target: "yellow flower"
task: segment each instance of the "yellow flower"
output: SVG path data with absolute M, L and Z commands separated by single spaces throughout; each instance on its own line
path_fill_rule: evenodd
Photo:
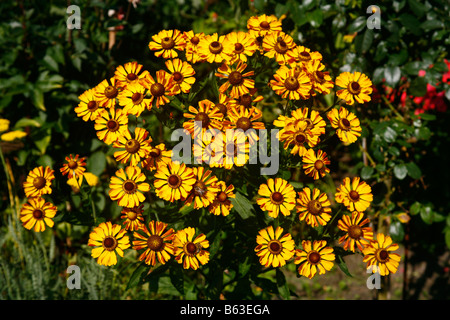
M 338 222 L 338 228 L 347 233 L 339 238 L 339 244 L 344 243 L 344 250 L 349 250 L 355 253 L 355 244 L 362 253 L 364 247 L 373 239 L 373 232 L 372 228 L 368 227 L 362 227 L 370 222 L 368 218 L 363 220 L 364 214 L 355 210 L 350 217 L 347 215 L 343 215 L 341 219 Z
M 303 46 L 297 46 L 291 50 L 287 51 L 288 61 L 289 64 L 296 63 L 304 64 L 312 60 L 316 60 L 321 61 L 322 59 L 322 54 L 316 51 L 312 53 L 310 49 Z
M 69 179 L 73 177 L 78 177 L 82 176 L 85 170 L 86 162 L 85 164 L 86 158 L 84 157 L 79 158 L 78 154 L 75 155 L 75 158 L 71 153 L 69 156 L 65 158 L 66 161 L 60 169 L 60 171 L 63 175 L 67 175 Z
M 291 117 L 287 117 L 281 114 L 277 119 L 273 121 L 273 125 L 281 128 L 279 133 L 281 136 L 286 129 L 289 124 L 296 126 L 299 122 L 306 121 L 306 128 L 311 135 L 319 136 L 325 133 L 326 122 L 323 119 L 318 111 L 312 110 L 309 112 L 308 108 L 299 108 L 291 111 Z
M 113 201 L 118 201 L 118 205 L 121 206 L 130 208 L 138 206 L 142 202 L 146 200 L 144 194 L 150 190 L 150 185 L 145 182 L 146 178 L 139 167 L 129 166 L 124 169 L 120 169 L 116 171 L 115 176 L 111 176 L 109 195 Z
M 146 158 L 149 154 L 151 149 L 150 144 L 152 141 L 148 131 L 140 127 L 136 127 L 134 133 L 134 138 L 132 138 L 128 130 L 123 132 L 125 133 L 117 138 L 118 139 L 113 143 L 113 147 L 123 149 L 119 151 L 114 152 L 114 156 L 117 161 L 125 164 L 130 161 L 129 165 L 134 166 L 138 165 L 141 160 Z
M 247 78 L 254 75 L 254 71 L 250 71 L 245 73 L 242 72 L 246 69 L 247 65 L 240 60 L 235 68 L 231 68 L 227 63 L 223 63 L 220 68 L 217 69 L 216 76 L 220 78 L 227 79 L 225 83 L 220 86 L 219 92 L 223 94 L 231 87 L 229 94 L 230 98 L 236 99 L 245 94 L 249 94 L 250 90 L 254 88 L 255 80 Z
M 264 51 L 265 51 L 264 55 L 269 58 L 274 58 L 281 65 L 287 64 L 288 57 L 287 52 L 293 49 L 296 45 L 292 37 L 289 35 L 281 31 L 278 31 L 268 34 L 264 37 L 262 46 Z
M 215 199 L 215 195 L 219 190 L 218 186 L 215 185 L 218 181 L 217 177 L 213 175 L 211 170 L 207 170 L 203 167 L 194 167 L 193 169 L 194 177 L 196 178 L 196 182 L 194 183 L 191 191 L 187 197 L 185 202 L 185 206 L 190 206 L 193 201 L 194 203 L 194 208 L 199 209 L 204 207 L 208 207 Z
M 260 230 L 256 239 L 257 245 L 254 250 L 259 258 L 260 264 L 266 267 L 271 266 L 275 268 L 284 266 L 287 260 L 289 260 L 295 255 L 295 243 L 290 233 L 286 233 L 282 236 L 284 229 L 278 226 L 274 232 L 272 225 L 267 228 Z
M 145 261 L 146 265 L 156 266 L 157 261 L 164 265 L 169 260 L 174 253 L 174 248 L 172 241 L 175 236 L 174 229 L 171 228 L 165 231 L 168 225 L 167 223 L 153 220 L 149 222 L 148 228 L 144 227 L 142 230 L 145 234 L 144 236 L 139 232 L 134 232 L 133 235 L 136 240 L 133 241 L 133 250 L 140 250 L 145 248 L 145 250 L 139 257 L 139 261 Z
M 129 238 L 126 234 L 126 230 L 121 228 L 121 226 L 117 224 L 113 224 L 109 221 L 102 223 L 89 234 L 88 246 L 96 247 L 91 250 L 91 255 L 95 260 L 96 258 L 99 265 L 110 266 L 117 264 L 117 253 L 120 257 L 124 257 L 124 251 L 130 247 L 130 243 Z
M 226 122 L 223 129 L 240 129 L 248 135 L 249 142 L 253 145 L 256 141 L 260 140 L 256 130 L 265 129 L 264 122 L 256 121 L 262 118 L 262 113 L 257 107 L 245 108 L 242 104 L 237 107 L 233 108 L 229 110 L 227 114 L 230 121 Z M 255 130 L 249 130 L 254 128 Z
M 188 63 L 179 59 L 174 59 L 172 60 L 166 60 L 165 64 L 171 75 L 173 85 L 172 90 L 173 94 L 178 94 L 181 92 L 185 93 L 189 93 L 192 86 L 196 80 L 194 76 L 195 75 L 195 71 L 192 66 Z
M 156 101 L 156 107 L 158 108 L 162 105 L 168 104 L 170 101 L 168 97 L 173 95 L 172 90 L 173 84 L 173 79 L 170 74 L 163 70 L 156 71 L 156 80 L 148 73 L 145 78 L 141 79 L 139 83 L 147 89 L 148 89 L 151 96 L 149 103 L 149 109 L 150 109 L 154 100 Z
M 330 75 L 329 76 L 329 72 L 323 71 L 325 67 L 319 60 L 311 60 L 304 64 L 305 69 L 311 80 L 312 86 L 311 94 L 316 96 L 316 92 L 323 94 L 329 94 L 331 89 L 335 86 Z
M 252 56 L 258 50 L 258 46 L 254 37 L 250 36 L 250 34 L 242 31 L 236 32 L 231 32 L 226 35 L 227 40 L 234 45 L 233 57 L 230 63 L 233 63 L 239 61 L 246 62 L 248 57 Z
M 317 155 L 313 149 L 308 149 L 302 160 L 302 167 L 305 171 L 305 174 L 312 177 L 316 180 L 324 176 L 331 171 L 326 166 L 330 164 L 330 160 L 328 158 L 326 153 L 321 150 L 317 150 Z
M 319 141 L 318 135 L 314 134 L 314 132 L 308 129 L 308 121 L 301 121 L 297 122 L 290 122 L 284 129 L 279 132 L 279 139 L 282 143 L 284 140 L 284 149 L 287 150 L 292 144 L 293 147 L 290 154 L 297 154 L 302 158 L 307 152 L 306 146 L 309 146 L 311 148 L 315 147 Z
M 191 30 L 189 31 L 185 31 L 183 34 L 184 39 L 185 37 L 186 45 L 185 52 L 186 60 L 194 64 L 203 60 L 199 55 L 198 52 L 198 45 L 201 39 L 205 37 L 205 34 L 202 32 L 196 34 Z
M 161 198 L 167 201 L 173 202 L 180 199 L 183 201 L 187 198 L 194 185 L 196 178 L 192 169 L 187 167 L 184 163 L 169 162 L 168 165 L 162 165 L 154 175 L 155 179 L 153 183 L 156 189 L 156 195 Z
M 55 180 L 54 171 L 48 167 L 39 166 L 30 171 L 23 185 L 24 190 L 26 197 L 30 198 L 31 197 L 39 197 L 45 194 L 52 194 L 51 183 L 54 178 Z
M 313 227 L 316 227 L 320 225 L 325 225 L 329 221 L 331 217 L 330 212 L 331 214 L 330 201 L 325 193 L 321 193 L 319 189 L 314 188 L 312 191 L 309 187 L 305 187 L 301 192 L 298 192 L 297 205 L 296 204 L 297 213 L 299 213 L 299 220 L 301 221 L 305 220 L 307 224 Z
M 142 161 L 142 167 L 150 171 L 157 170 L 162 165 L 167 165 L 171 160 L 172 155 L 172 151 L 170 150 L 166 150 L 166 147 L 164 143 L 159 144 L 154 147 L 151 147 L 150 151 L 147 157 L 143 160 Z
M 370 186 L 364 181 L 360 181 L 360 177 L 355 177 L 351 182 L 349 177 L 345 177 L 341 185 L 337 188 L 335 196 L 335 201 L 338 203 L 342 203 L 346 206 L 349 211 L 355 211 L 362 212 L 366 210 L 370 205 L 373 200 L 372 190 Z
M 339 110 L 335 108 L 328 112 L 327 116 L 333 128 L 336 129 L 336 133 L 341 141 L 345 143 L 350 144 L 356 141 L 359 136 L 361 136 L 362 128 L 361 128 L 359 119 L 351 112 L 349 112 L 345 107 L 340 107 Z
M 133 85 L 138 84 L 140 79 L 144 78 L 148 72 L 147 70 L 142 70 L 144 65 L 139 64 L 135 61 L 131 62 L 128 62 L 123 65 L 118 66 L 115 71 L 114 76 L 117 80 L 118 86 L 126 88 L 129 85 Z
M 298 270 L 299 274 L 308 278 L 311 279 L 318 273 L 323 275 L 333 267 L 333 261 L 335 261 L 335 254 L 332 252 L 334 251 L 332 247 L 326 247 L 326 240 L 314 241 L 313 242 L 306 240 L 302 241 L 302 246 L 303 250 L 297 249 L 296 254 L 294 261 L 295 264 L 299 264 Z
M 0 132 L 3 132 L 9 130 L 10 121 L 7 119 L 0 119 Z
M 124 208 L 122 209 L 120 219 L 125 220 L 121 223 L 123 224 L 125 229 L 129 231 L 134 231 L 145 228 L 144 222 L 143 211 L 143 205 L 141 205 L 131 208 Z
M 185 39 L 180 31 L 176 29 L 172 30 L 162 30 L 157 34 L 152 36 L 152 41 L 148 45 L 150 50 L 155 52 L 155 56 L 158 57 L 162 56 L 165 59 L 172 59 L 178 57 L 178 51 L 182 51 L 185 49 L 186 45 Z
M 174 253 L 175 259 L 178 263 L 183 264 L 183 268 L 186 269 L 192 268 L 193 270 L 197 270 L 200 265 L 206 265 L 209 261 L 209 252 L 204 249 L 209 248 L 209 242 L 206 237 L 203 233 L 194 238 L 196 232 L 194 228 L 190 227 L 185 228 L 185 229 L 177 231 L 177 232 L 173 241 L 174 249 Z
M 398 245 L 393 243 L 390 236 L 386 236 L 382 233 L 378 233 L 376 239 L 371 241 L 370 244 L 364 247 L 363 252 L 364 255 L 363 262 L 367 262 L 367 269 L 371 266 L 376 266 L 371 268 L 373 273 L 379 271 L 380 275 L 383 276 L 387 275 L 390 273 L 396 273 L 401 259 L 400 255 L 390 252 L 396 250 L 400 247 Z
M 103 141 L 107 144 L 111 144 L 113 143 L 128 130 L 128 118 L 126 114 L 122 109 L 111 108 L 109 111 L 103 109 L 100 113 L 98 118 L 95 120 L 94 129 L 97 131 L 96 134 L 99 139 Z
M 222 130 L 222 123 L 223 115 L 218 108 L 216 108 L 213 102 L 207 99 L 204 99 L 198 102 L 198 110 L 192 106 L 188 106 L 189 113 L 184 113 L 183 116 L 190 120 L 188 120 L 183 123 L 183 127 L 191 134 L 193 138 L 197 138 L 201 139 L 203 134 L 210 129 L 215 129 Z M 201 130 L 199 132 L 200 126 L 197 126 L 195 122 L 201 122 Z
M 342 72 L 336 79 L 336 85 L 345 89 L 338 90 L 336 93 L 338 97 L 346 101 L 346 104 L 353 105 L 355 101 L 362 104 L 371 100 L 370 95 L 373 91 L 372 87 L 372 83 L 370 79 L 364 74 L 359 72 L 349 73 L 351 72 Z
M 285 65 L 283 65 L 276 71 L 277 72 L 273 75 L 274 79 L 270 80 L 269 84 L 273 91 L 284 99 L 295 100 L 308 99 L 310 95 L 310 90 L 312 89 L 312 85 L 308 76 L 303 70 L 296 72 L 296 69 L 292 69 Z
M 224 181 L 219 181 L 217 184 L 218 190 L 215 195 L 215 199 L 213 201 L 208 207 L 209 212 L 215 215 L 219 215 L 226 216 L 230 213 L 230 211 L 233 206 L 229 198 L 235 198 L 235 194 L 233 193 L 234 187 L 231 183 L 228 187 Z
M 256 201 L 263 211 L 268 211 L 268 215 L 273 218 L 277 218 L 280 212 L 285 216 L 289 216 L 291 214 L 291 210 L 295 207 L 295 202 L 296 194 L 294 188 L 285 180 L 281 178 L 276 178 L 274 179 L 270 178 L 267 180 L 267 184 L 261 184 L 258 191 L 259 196 Z
M 20 219 L 26 229 L 30 230 L 34 227 L 34 232 L 41 232 L 46 229 L 46 225 L 51 228 L 53 227 L 54 223 L 52 219 L 56 214 L 57 210 L 56 206 L 49 202 L 45 202 L 43 198 L 40 197 L 28 198 L 28 203 L 25 203 L 22 207 L 20 213 Z
M 94 96 L 98 101 L 99 105 L 105 108 L 114 108 L 116 105 L 116 99 L 119 93 L 122 89 L 116 80 L 117 79 L 113 77 L 109 79 L 109 82 L 106 78 L 94 88 Z
M 128 115 L 129 114 L 135 115 L 137 118 L 141 115 L 144 110 L 151 110 L 152 106 L 151 99 L 146 97 L 147 93 L 147 89 L 141 85 L 137 82 L 133 82 L 132 84 L 128 84 L 124 90 L 119 93 L 118 98 L 118 104 L 123 107 L 123 112 Z
M 261 95 L 257 95 L 257 89 L 255 88 L 251 88 L 253 89 L 249 89 L 249 92 L 238 97 L 233 99 L 230 98 L 227 105 L 229 109 L 234 108 L 238 108 L 239 105 L 242 105 L 247 108 L 250 108 L 255 104 L 263 100 L 265 98 Z
M 198 53 L 201 58 L 202 59 L 210 63 L 222 63 L 224 60 L 229 62 L 232 58 L 234 49 L 234 45 L 227 39 L 225 35 L 219 36 L 216 32 L 211 35 L 205 35 L 200 41 L 198 45 Z
M 258 16 L 253 16 L 247 20 L 247 29 L 252 33 L 261 36 L 282 30 L 282 24 L 280 20 L 274 15 L 267 15 L 263 14 Z
M 78 98 L 80 101 L 77 107 L 74 108 L 74 111 L 78 114 L 76 115 L 84 120 L 82 121 L 94 120 L 98 117 L 101 110 L 103 110 L 103 106 L 100 105 L 100 99 L 95 96 L 95 88 L 87 90 L 82 94 Z
M 27 133 L 20 130 L 14 130 L 16 131 L 12 131 L 5 133 L 2 134 L 0 139 L 3 141 L 8 142 L 14 141 L 14 140 L 23 138 L 23 137 L 27 136 Z

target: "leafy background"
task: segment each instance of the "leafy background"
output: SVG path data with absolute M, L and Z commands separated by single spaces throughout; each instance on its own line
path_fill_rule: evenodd
M 217 299 L 224 291 L 226 298 L 242 299 L 305 298 L 313 299 L 336 298 L 447 299 L 449 278 L 450 216 L 448 111 L 429 110 L 419 115 L 414 112 L 420 107 L 412 98 L 427 95 L 427 84 L 437 85 L 437 90 L 446 92 L 443 98 L 448 107 L 450 96 L 450 87 L 441 80 L 448 69 L 445 63 L 450 40 L 448 1 L 377 1 L 381 12 L 381 29 L 368 29 L 366 22 L 371 13 L 365 12 L 372 3 L 365 1 L 340 1 L 327 3 L 323 1 L 211 1 L 194 0 L 140 1 L 135 9 L 128 1 L 70 1 L 20 0 L 0 3 L 0 116 L 11 121 L 11 129 L 23 130 L 29 134 L 19 141 L 0 143 L 5 159 L 0 175 L 0 299 L 141 299 L 156 298 Z M 366 274 L 359 262 L 348 258 L 323 279 L 309 280 L 295 277 L 295 266 L 291 263 L 284 272 L 272 270 L 263 273 L 250 245 L 239 241 L 258 228 L 257 208 L 245 197 L 247 190 L 241 188 L 235 203 L 235 212 L 221 228 L 216 216 L 192 222 L 210 232 L 212 261 L 200 272 L 183 272 L 169 264 L 151 272 L 137 262 L 136 255 L 131 251 L 114 269 L 98 266 L 86 247 L 89 231 L 86 201 L 91 199 L 103 219 L 118 217 L 119 210 L 107 197 L 107 179 L 94 189 L 67 197 L 70 190 L 63 177 L 57 176 L 52 197 L 62 215 L 55 217 L 55 228 L 39 234 L 25 230 L 16 218 L 17 210 L 25 200 L 21 185 L 29 171 L 39 164 L 59 168 L 68 154 L 77 153 L 88 158 L 87 169 L 101 178 L 114 173 L 114 161 L 110 150 L 97 140 L 92 126 L 78 119 L 73 110 L 81 93 L 111 76 L 118 65 L 135 60 L 152 70 L 158 70 L 161 64 L 147 47 L 152 35 L 163 29 L 193 30 L 199 32 L 224 34 L 233 30 L 245 30 L 248 17 L 264 13 L 283 17 L 283 30 L 288 30 L 297 42 L 323 54 L 326 67 L 334 77 L 343 71 L 362 71 L 371 78 L 378 91 L 371 101 L 356 110 L 363 124 L 363 144 L 344 146 L 331 142 L 333 163 L 329 192 L 341 180 L 344 173 L 359 175 L 373 187 L 375 199 L 371 209 L 377 231 L 386 231 L 402 246 L 403 262 L 396 275 L 385 280 L 383 292 L 369 292 L 365 285 Z M 71 264 L 78 264 L 82 271 L 82 290 L 67 290 L 65 269 Z M 69 30 L 66 26 L 68 4 L 78 5 L 81 9 L 82 30 Z M 400 95 L 388 95 L 388 88 L 408 94 L 404 106 Z M 295 174 L 295 169 L 284 167 L 280 174 L 288 178 Z M 399 214 L 408 214 L 409 222 L 399 220 Z M 265 111 L 265 121 L 273 120 L 273 115 Z M 158 137 L 168 141 L 169 130 Z M 173 208 L 165 206 L 168 220 Z M 153 209 L 160 209 L 163 204 L 156 202 Z M 7 172 L 13 180 L 8 187 Z M 425 76 L 419 76 L 419 70 L 426 70 Z M 156 125 L 152 136 L 159 136 Z M 187 218 L 190 212 L 181 212 Z

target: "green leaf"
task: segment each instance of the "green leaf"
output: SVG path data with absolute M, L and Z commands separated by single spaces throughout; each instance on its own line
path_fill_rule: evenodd
M 106 167 L 106 157 L 104 152 L 102 151 L 98 151 L 93 153 L 87 158 L 87 164 L 86 162 L 87 167 L 87 171 L 92 173 L 98 176 L 102 174 Z
M 336 262 L 338 266 L 344 273 L 345 274 L 350 277 L 353 277 L 350 273 L 346 264 L 342 256 L 338 254 L 336 254 Z
M 420 179 L 422 175 L 421 169 L 413 162 L 409 162 L 411 163 L 407 163 L 406 166 L 408 171 L 408 175 L 412 178 L 415 179 Z
M 363 180 L 367 180 L 367 179 L 371 178 L 372 175 L 374 171 L 374 168 L 369 166 L 364 166 L 361 171 L 361 177 Z
M 179 266 L 175 266 L 175 267 L 172 266 L 169 270 L 169 276 L 172 284 L 177 290 L 181 295 L 184 295 L 184 274 L 182 270 Z
M 402 180 L 407 176 L 408 170 L 405 164 L 401 163 L 396 165 L 395 166 L 393 170 L 394 174 L 397 179 Z
M 414 13 L 416 17 L 420 19 L 427 11 L 427 7 L 423 4 L 416 0 L 408 0 L 408 3 L 410 8 Z
M 450 229 L 449 227 L 445 233 L 445 241 L 448 248 L 450 249 Z
M 405 234 L 403 224 L 399 221 L 392 221 L 389 227 L 389 233 L 392 238 L 394 242 L 401 242 L 404 238 Z
M 417 76 L 420 70 L 422 70 L 426 68 L 427 67 L 425 63 L 422 61 L 413 61 L 406 63 L 403 67 L 404 71 L 410 75 Z
M 387 66 L 385 69 L 384 74 L 386 81 L 387 84 L 392 87 L 395 87 L 399 81 L 401 77 L 401 71 L 399 67 L 397 66 Z
M 17 129 L 30 126 L 33 127 L 40 127 L 41 125 L 41 123 L 33 119 L 25 118 L 23 118 L 21 119 L 15 123 L 14 128 L 15 129 Z
M 420 97 L 425 96 L 425 95 L 427 92 L 427 82 L 425 78 L 423 77 L 418 77 L 411 81 L 408 91 L 409 94 L 416 97 Z
M 307 15 L 310 25 L 314 28 L 319 28 L 323 21 L 323 13 L 322 9 L 319 8 L 315 10 Z
M 348 29 L 348 33 L 351 34 L 355 32 L 359 32 L 363 30 L 366 26 L 367 22 L 367 17 L 363 16 L 359 16 L 361 17 L 356 18 L 350 25 Z
M 366 53 L 371 47 L 373 42 L 374 36 L 374 31 L 370 29 L 367 28 L 365 32 L 364 33 L 361 45 L 361 51 L 362 53 Z
M 422 205 L 420 202 L 416 202 L 412 204 L 409 210 L 409 211 L 411 215 L 415 215 L 419 213 L 421 209 Z
M 393 143 L 395 140 L 397 136 L 397 132 L 393 129 L 390 127 L 386 127 L 384 132 L 383 135 L 384 140 L 389 143 Z
M 235 198 L 230 198 L 231 203 L 232 203 L 234 208 L 238 213 L 241 217 L 241 218 L 245 220 L 252 216 L 254 216 L 254 211 L 253 204 L 244 196 L 241 193 L 237 192 L 235 194 Z
M 420 25 L 421 28 L 426 31 L 430 31 L 436 29 L 443 29 L 444 27 L 444 25 L 443 21 L 432 19 L 433 20 L 428 20 L 424 22 Z
M 144 283 L 144 281 L 143 280 L 147 273 L 150 268 L 151 267 L 143 262 L 139 264 L 139 265 L 133 272 L 129 280 L 127 285 L 126 290 L 133 288 L 139 285 Z
M 284 274 L 278 267 L 276 270 L 276 278 L 278 291 L 280 295 L 283 299 L 288 300 L 290 299 L 290 291 Z
M 433 210 L 432 210 L 431 206 L 427 205 L 428 206 L 423 206 L 420 211 L 420 215 L 422 219 L 425 223 L 430 224 L 433 222 L 434 214 Z
M 418 36 L 422 34 L 422 31 L 420 27 L 420 23 L 418 19 L 412 15 L 407 13 L 404 13 L 399 16 L 399 19 L 402 24 L 406 29 L 408 31 L 409 31 L 415 35 Z

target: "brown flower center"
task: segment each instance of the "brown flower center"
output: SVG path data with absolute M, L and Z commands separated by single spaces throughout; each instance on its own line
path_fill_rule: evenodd
M 193 191 L 196 196 L 203 196 L 205 194 L 206 190 L 206 186 L 204 182 L 202 181 L 198 181 L 194 184 L 193 188 Z
M 316 264 L 321 260 L 321 257 L 319 253 L 315 251 L 313 251 L 308 254 L 308 260 L 310 263 L 315 265 Z
M 109 130 L 109 131 L 114 132 L 118 130 L 119 129 L 119 125 L 118 121 L 111 119 L 110 121 L 109 119 L 106 125 Z
M 214 41 L 210 43 L 209 48 L 210 52 L 214 54 L 220 54 L 222 52 L 223 48 L 222 44 L 221 43 L 217 41 Z
M 225 202 L 228 198 L 227 194 L 225 192 L 221 191 L 217 196 L 217 200 L 221 202 Z
M 131 139 L 127 141 L 125 145 L 125 148 L 127 152 L 132 154 L 137 153 L 140 149 L 140 145 L 139 141 L 138 141 L 134 139 Z
M 139 104 L 143 101 L 144 97 L 144 95 L 138 92 L 136 92 L 132 95 L 131 99 L 134 104 L 134 105 L 138 105 Z
M 131 209 L 126 212 L 127 218 L 128 219 L 132 221 L 136 220 L 138 216 L 138 212 L 134 209 Z
M 283 195 L 279 192 L 275 192 L 271 194 L 271 198 L 272 202 L 274 202 L 276 204 L 280 204 L 282 203 L 284 199 Z
M 239 104 L 242 105 L 247 108 L 251 107 L 252 102 L 253 102 L 250 94 L 246 93 L 248 94 L 241 95 L 239 98 Z
M 195 36 L 193 36 L 190 40 L 190 41 L 193 45 L 197 45 L 200 41 L 199 37 Z
M 164 242 L 161 236 L 157 235 L 151 235 L 147 240 L 147 244 L 150 249 L 154 251 L 162 251 L 164 248 Z
M 349 195 L 350 199 L 354 201 L 358 201 L 360 197 L 358 192 L 353 190 L 352 189 L 349 193 Z
M 301 51 L 303 52 L 300 52 L 299 57 L 300 61 L 306 61 L 311 60 L 311 56 L 309 52 L 305 51 Z
M 46 179 L 44 177 L 38 176 L 40 177 L 35 177 L 33 180 L 33 186 L 38 189 L 41 189 L 45 187 L 46 183 Z
M 309 200 L 307 207 L 309 212 L 314 215 L 318 215 L 322 213 L 323 209 L 322 204 L 317 200 L 311 200 L 310 202 Z
M 96 101 L 92 100 L 88 102 L 87 105 L 88 110 L 92 112 L 96 110 L 97 108 L 98 110 L 98 103 Z
M 174 188 L 178 188 L 181 184 L 181 180 L 180 176 L 173 174 L 168 177 L 168 180 L 167 180 L 170 187 L 176 189 Z
M 130 194 L 135 193 L 137 186 L 135 182 L 131 180 L 128 180 L 123 183 L 123 191 L 124 189 L 125 193 Z
M 266 21 L 262 21 L 260 24 L 260 26 L 261 28 L 266 30 L 270 28 L 270 24 Z
M 173 80 L 178 84 L 182 83 L 184 79 L 183 75 L 181 74 L 183 73 L 178 72 L 174 72 L 173 75 Z
M 35 209 L 32 213 L 32 214 L 35 219 L 39 219 L 43 218 L 44 214 L 44 212 L 40 209 Z
M 317 160 L 314 164 L 314 168 L 317 170 L 321 170 L 324 166 L 324 162 L 321 160 Z
M 133 73 L 129 73 L 126 78 L 130 81 L 132 81 L 136 79 L 137 77 L 137 75 Z
M 159 97 L 163 95 L 164 95 L 165 91 L 165 87 L 161 84 L 159 83 L 155 83 L 151 85 L 150 90 L 151 94 L 155 97 Z
M 323 72 L 319 71 L 315 71 L 314 74 L 314 78 L 316 82 L 323 83 L 325 80 L 325 74 Z
M 361 227 L 357 225 L 351 225 L 353 226 L 349 227 L 348 232 L 349 237 L 353 238 L 354 239 L 359 239 L 363 234 Z
M 198 253 L 200 248 L 194 243 L 192 242 L 188 242 L 185 246 L 185 248 L 188 254 L 193 255 L 194 255 Z
M 242 117 L 238 119 L 236 123 L 236 127 L 239 129 L 243 129 L 241 130 L 246 131 L 251 128 L 252 128 L 252 124 L 249 118 L 245 117 Z
M 282 246 L 281 242 L 277 240 L 271 240 L 268 244 L 268 248 L 271 253 L 274 254 L 279 254 L 282 250 L 283 247 Z
M 343 118 L 338 121 L 338 127 L 342 130 L 346 131 L 350 130 L 351 126 L 350 121 L 348 119 L 344 118 Z
M 307 139 L 306 140 L 306 135 L 302 132 L 298 132 L 296 136 L 295 137 L 295 141 L 299 144 L 304 144 Z
M 380 262 L 386 262 L 388 260 L 389 256 L 389 254 L 387 250 L 382 248 L 380 249 L 378 249 L 377 253 L 377 257 Z
M 157 148 L 155 148 L 151 150 L 149 155 L 153 158 L 158 158 L 161 154 L 161 150 Z
M 109 99 L 113 99 L 117 97 L 118 93 L 118 89 L 113 86 L 109 86 L 105 88 L 104 92 L 105 96 Z
M 280 38 L 279 38 L 277 42 L 274 47 L 275 51 L 280 54 L 285 54 L 289 49 L 289 48 L 285 41 Z
M 237 43 L 235 44 L 235 48 L 234 52 L 235 54 L 239 54 L 243 52 L 245 48 L 244 47 L 241 43 Z
M 299 89 L 300 85 L 296 77 L 292 76 L 285 79 L 287 80 L 284 81 L 284 85 L 286 89 L 290 91 L 294 91 L 298 89 Z
M 170 49 L 174 48 L 175 44 L 175 42 L 172 37 L 166 37 L 161 40 L 161 47 L 166 50 L 170 50 Z
M 71 159 L 68 163 L 68 167 L 72 170 L 76 169 L 78 167 L 78 163 L 76 161 L 72 160 Z
M 103 240 L 102 244 L 103 248 L 108 251 L 112 251 L 117 247 L 118 243 L 118 242 L 114 237 L 108 236 Z
M 348 91 L 352 94 L 359 94 L 361 90 L 361 88 L 358 82 L 351 82 L 348 86 Z
M 204 112 L 201 112 L 197 113 L 194 119 L 194 121 L 201 121 L 202 127 L 203 128 L 207 128 L 210 123 L 210 119 L 208 115 Z
M 227 108 L 224 104 L 220 103 L 219 103 L 215 105 L 224 116 L 227 114 Z
M 242 84 L 243 80 L 243 77 L 241 73 L 237 71 L 232 71 L 234 72 L 231 72 L 228 78 L 228 80 L 230 83 L 230 84 L 234 86 Z

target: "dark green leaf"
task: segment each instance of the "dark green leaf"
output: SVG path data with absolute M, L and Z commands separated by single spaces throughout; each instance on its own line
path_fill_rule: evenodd
M 102 151 L 98 151 L 93 153 L 87 158 L 87 170 L 92 173 L 98 176 L 102 174 L 106 167 L 106 157 L 104 152 Z
M 369 166 L 364 166 L 361 171 L 361 177 L 363 180 L 367 180 L 367 179 L 371 178 L 372 175 L 374 171 L 374 168 Z
M 404 13 L 399 16 L 399 18 L 402 24 L 406 29 L 408 31 L 412 33 L 417 36 L 421 35 L 422 31 L 420 27 L 420 23 L 418 19 L 412 15 L 407 13 Z
M 290 291 L 284 274 L 278 267 L 276 270 L 276 276 L 278 291 L 280 295 L 283 299 L 288 300 L 290 299 Z
M 348 33 L 351 34 L 355 32 L 359 32 L 363 30 L 366 26 L 367 21 L 367 17 L 363 16 L 359 16 L 361 17 L 356 18 L 350 25 L 348 29 Z
M 421 77 L 417 77 L 417 78 L 412 81 L 411 81 L 409 89 L 409 94 L 415 97 L 420 97 L 425 96 L 425 95 L 427 92 L 427 82 L 425 78 Z
M 420 211 L 420 215 L 422 219 L 425 223 L 430 224 L 433 222 L 434 214 L 433 210 L 432 210 L 431 206 L 423 206 Z
M 408 174 L 411 178 L 416 179 L 420 179 L 422 175 L 422 173 L 420 169 L 414 162 L 409 162 L 411 163 L 407 163 L 406 165 L 408 172 Z
M 450 229 L 449 227 L 445 233 L 445 241 L 448 248 L 450 249 Z
M 350 277 L 353 277 L 350 273 L 348 269 L 348 267 L 345 262 L 342 256 L 338 254 L 336 254 L 336 261 L 338 266 L 344 273 L 345 274 Z
M 169 270 L 169 276 L 172 284 L 177 290 L 181 295 L 184 295 L 184 274 L 182 270 L 179 266 L 172 266 Z
M 421 209 L 422 205 L 420 202 L 415 202 L 412 206 L 411 204 L 410 211 L 409 209 L 411 215 L 415 215 L 419 213 Z
M 237 192 L 235 194 L 235 198 L 229 198 L 232 203 L 234 208 L 238 213 L 241 217 L 244 220 L 252 216 L 254 216 L 254 212 L 253 205 L 248 199 L 248 198 L 244 196 L 241 193 Z
M 394 174 L 397 179 L 402 180 L 406 177 L 408 172 L 407 168 L 405 164 L 401 163 L 396 165 L 393 170 Z
M 387 84 L 392 87 L 395 87 L 399 81 L 401 77 L 401 71 L 399 67 L 397 66 L 387 66 L 385 69 L 384 74 L 386 81 Z
M 149 268 L 150 269 L 149 265 L 147 265 L 143 262 L 139 264 L 139 265 L 133 272 L 128 282 L 126 289 L 127 290 L 131 288 L 135 287 L 143 283 L 143 279 L 148 272 Z

